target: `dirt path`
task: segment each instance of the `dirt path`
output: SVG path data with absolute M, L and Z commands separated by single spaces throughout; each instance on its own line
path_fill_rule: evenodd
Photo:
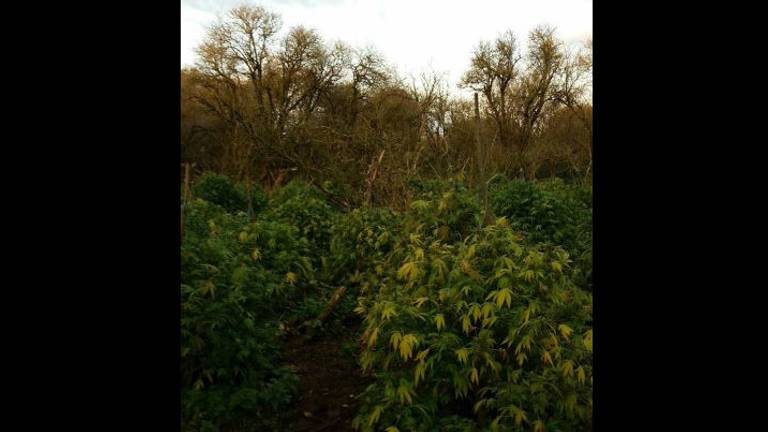
M 356 363 L 355 350 L 344 350 L 344 345 L 354 340 L 353 332 L 343 336 L 318 336 L 306 342 L 300 337 L 296 337 L 286 343 L 284 352 L 289 364 L 293 366 L 300 380 L 301 399 L 299 400 L 296 415 L 296 421 L 291 431 L 299 432 L 322 431 L 352 431 L 351 422 L 357 413 L 358 399 L 371 380 L 363 377 Z

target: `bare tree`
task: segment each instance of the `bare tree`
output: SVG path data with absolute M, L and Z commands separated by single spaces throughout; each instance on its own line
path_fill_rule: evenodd
M 479 94 L 477 117 L 472 100 L 449 94 L 444 75 L 429 71 L 407 81 L 388 66 L 381 54 L 371 48 L 355 49 L 341 42 L 326 43 L 316 31 L 300 26 L 283 31 L 280 16 L 258 6 L 241 6 L 229 12 L 212 25 L 198 50 L 199 60 L 196 68 L 182 71 L 182 151 L 186 160 L 198 162 L 198 168 L 219 171 L 240 179 L 260 179 L 267 187 L 296 175 L 320 184 L 330 179 L 351 198 L 403 208 L 408 200 L 407 176 L 471 174 L 466 170 L 482 158 L 485 174 L 523 172 L 527 177 L 556 172 L 588 178 L 591 168 L 591 44 L 579 49 L 569 49 L 555 37 L 554 29 L 543 26 L 530 31 L 522 50 L 511 30 L 493 40 L 478 43 L 460 85 Z M 476 153 L 476 133 L 481 133 L 482 154 Z
M 540 132 L 542 115 L 549 104 L 556 101 L 554 81 L 556 76 L 561 70 L 563 55 L 561 51 L 562 45 L 555 36 L 555 29 L 547 26 L 539 26 L 530 32 L 527 59 L 527 70 L 517 89 L 517 112 L 515 118 L 518 131 L 518 148 L 520 161 L 526 175 L 532 178 L 536 173 L 528 167 L 525 157 L 534 135 Z
M 497 38 L 493 43 L 482 41 L 474 51 L 470 67 L 463 77 L 461 85 L 479 92 L 484 96 L 486 109 L 496 125 L 498 140 L 503 148 L 516 151 L 518 165 L 529 177 L 535 174 L 527 165 L 526 155 L 536 134 L 540 132 L 543 117 L 555 100 L 555 84 L 557 75 L 561 71 L 563 56 L 561 43 L 555 36 L 555 30 L 547 26 L 540 26 L 530 31 L 526 55 L 523 57 L 519 52 L 517 41 L 513 33 L 509 30 Z
M 485 97 L 486 108 L 496 125 L 501 145 L 509 149 L 513 147 L 512 125 L 514 110 L 514 99 L 512 93 L 513 87 L 521 72 L 520 67 L 521 56 L 519 52 L 516 38 L 510 30 L 498 37 L 493 43 L 483 41 L 478 45 L 473 54 L 470 68 L 464 75 L 461 82 L 462 86 L 481 93 Z
M 305 121 L 316 109 L 322 94 L 340 81 L 349 63 L 349 52 L 340 44 L 328 49 L 316 31 L 299 26 L 290 30 L 284 38 L 278 40 L 281 23 L 279 16 L 259 6 L 241 6 L 234 9 L 209 28 L 208 35 L 198 50 L 199 59 L 198 67 L 210 92 L 199 96 L 200 102 L 211 111 L 227 121 L 232 131 L 238 131 L 238 139 L 248 143 L 240 156 L 250 164 L 258 154 L 264 164 L 270 161 L 300 165 L 300 159 L 286 142 L 286 129 L 291 122 L 298 123 Z
M 562 71 L 555 95 L 557 101 L 569 109 L 573 115 L 577 118 L 588 133 L 588 140 L 585 149 L 590 158 L 585 175 L 590 175 L 592 163 L 592 110 L 591 95 L 592 73 L 592 42 L 589 38 L 579 50 L 567 50 L 564 56 Z
M 419 109 L 419 135 L 421 140 L 433 150 L 443 155 L 447 153 L 445 134 L 449 109 L 448 102 L 449 98 L 448 87 L 445 80 L 445 74 L 440 74 L 434 71 L 421 73 L 418 82 L 415 77 L 411 77 L 409 92 L 412 98 L 417 102 Z

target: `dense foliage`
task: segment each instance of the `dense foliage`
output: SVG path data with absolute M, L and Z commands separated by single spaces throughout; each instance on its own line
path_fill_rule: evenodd
M 524 233 L 528 240 L 532 242 L 552 244 L 562 246 L 579 265 L 573 268 L 574 276 L 581 286 L 591 286 L 592 250 L 592 202 L 591 187 L 568 185 L 559 178 L 541 182 L 531 182 L 519 180 L 497 182 L 493 186 L 491 193 L 491 204 L 496 215 L 506 217 L 512 228 Z
M 267 197 L 261 187 L 256 183 L 251 184 L 250 188 L 243 184 L 236 184 L 233 180 L 226 176 L 214 173 L 204 173 L 195 184 L 193 188 L 194 195 L 209 202 L 220 206 L 229 212 L 247 211 L 250 200 L 251 210 L 256 212 L 264 208 L 267 203 Z
M 182 249 L 182 386 L 184 430 L 282 430 L 285 414 L 297 399 L 297 379 L 281 355 L 281 337 L 290 323 L 311 323 L 339 285 L 347 292 L 326 323 L 313 323 L 329 332 L 358 316 L 363 319 L 358 364 L 375 379 L 366 392 L 354 425 L 361 430 L 465 431 L 484 430 L 580 431 L 591 429 L 592 371 L 591 219 L 591 191 L 559 181 L 538 182 L 494 180 L 490 196 L 497 219 L 484 227 L 478 196 L 461 181 L 411 180 L 412 199 L 406 212 L 365 206 L 347 211 L 338 210 L 320 189 L 296 180 L 273 192 L 263 210 L 251 220 L 237 204 L 238 186 L 225 178 L 209 176 L 195 184 L 192 201 L 187 204 Z
M 327 255 L 330 244 L 330 232 L 336 216 L 337 211 L 332 207 L 319 190 L 315 187 L 299 181 L 293 181 L 274 193 L 270 207 L 267 211 L 265 217 L 274 220 L 279 220 L 297 227 L 303 237 L 307 238 L 312 246 L 313 259 L 318 263 L 320 257 Z
M 435 199 L 415 201 L 406 217 L 406 228 L 393 252 L 369 275 L 373 289 L 362 296 L 357 311 L 366 316 L 365 347 L 360 359 L 362 367 L 375 373 L 378 381 L 367 390 L 366 405 L 356 422 L 363 431 L 386 427 L 419 431 L 445 430 L 448 423 L 465 431 L 477 427 L 495 430 L 584 430 L 591 421 L 591 294 L 575 285 L 566 270 L 573 265 L 567 252 L 559 246 L 533 244 L 503 217 L 490 227 L 465 227 L 461 241 L 442 234 L 435 221 L 449 219 L 445 213 L 464 213 L 460 202 L 452 198 L 461 191 L 454 189 Z
M 267 221 L 249 222 L 244 214 L 232 215 L 205 201 L 199 200 L 188 206 L 187 229 L 181 251 L 182 265 L 181 281 L 182 309 L 182 398 L 185 426 L 191 429 L 204 429 L 218 424 L 226 427 L 243 426 L 248 422 L 263 426 L 274 419 L 281 408 L 291 401 L 296 391 L 296 379 L 289 369 L 279 367 L 278 318 L 292 299 L 307 286 L 311 273 L 308 257 L 308 243 L 298 236 L 295 227 L 277 222 Z

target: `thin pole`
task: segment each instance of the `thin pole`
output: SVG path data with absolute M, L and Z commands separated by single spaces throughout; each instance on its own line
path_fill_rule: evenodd
M 184 230 L 184 224 L 185 208 L 188 202 L 190 193 L 189 183 L 190 171 L 190 163 L 185 163 L 184 188 L 184 193 L 182 202 L 181 213 L 181 239 L 183 242 Z
M 480 135 L 480 125 L 478 92 L 474 92 L 474 99 L 475 123 L 475 130 L 476 152 L 479 189 L 480 196 L 484 212 L 483 223 L 485 225 L 489 225 L 494 221 L 488 203 L 488 197 L 486 173 L 485 174 L 486 154 L 485 147 L 482 145 Z

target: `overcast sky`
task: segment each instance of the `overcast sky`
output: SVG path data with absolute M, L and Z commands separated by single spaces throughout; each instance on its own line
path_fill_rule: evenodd
M 581 41 L 592 35 L 592 0 L 260 0 L 244 0 L 249 4 L 259 4 L 281 15 L 284 31 L 298 24 L 317 29 L 326 41 L 342 40 L 355 47 L 370 45 L 378 49 L 404 76 L 431 69 L 445 73 L 453 89 L 468 65 L 472 49 L 481 40 L 490 40 L 506 29 L 511 29 L 522 42 L 530 29 L 539 24 L 549 24 L 557 28 L 559 37 L 570 42 Z M 220 14 L 245 1 L 241 0 L 181 0 L 181 66 L 192 65 L 196 60 L 194 49 L 205 35 L 205 28 Z

